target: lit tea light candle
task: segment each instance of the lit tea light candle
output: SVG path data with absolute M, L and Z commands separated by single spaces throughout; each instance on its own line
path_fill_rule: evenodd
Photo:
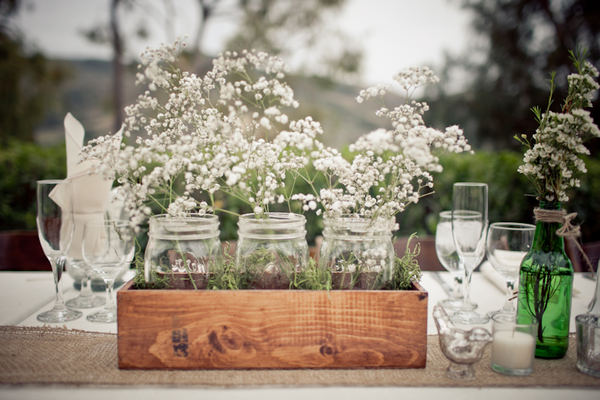
M 511 330 L 499 330 L 494 333 L 492 347 L 492 366 L 497 366 L 509 371 L 512 370 L 531 370 L 533 361 L 536 342 L 534 336 L 527 333 Z

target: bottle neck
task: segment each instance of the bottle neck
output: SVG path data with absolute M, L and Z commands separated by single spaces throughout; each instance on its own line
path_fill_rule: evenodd
M 547 252 L 552 252 L 557 251 L 564 252 L 565 247 L 564 244 L 564 238 L 560 236 L 556 232 L 561 227 L 561 223 L 555 222 L 546 222 L 538 220 L 536 223 L 536 228 L 532 245 L 532 249 Z M 539 207 L 545 210 L 561 210 L 561 203 L 550 203 L 541 201 Z

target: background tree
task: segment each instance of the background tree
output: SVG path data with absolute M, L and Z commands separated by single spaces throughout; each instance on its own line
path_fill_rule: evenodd
M 109 7 L 109 22 L 108 26 L 98 25 L 82 32 L 92 43 L 101 44 L 109 44 L 112 50 L 112 72 L 113 76 L 112 85 L 112 101 L 111 101 L 113 116 L 113 131 L 119 130 L 123 120 L 124 97 L 125 99 L 123 80 L 124 82 L 124 64 L 125 40 L 121 28 L 119 12 L 122 7 L 131 10 L 133 6 L 133 0 L 111 0 Z M 137 32 L 142 36 L 145 31 L 143 28 Z
M 267 51 L 273 54 L 280 54 L 293 63 L 296 60 L 305 60 L 299 65 L 310 74 L 337 78 L 356 77 L 361 72 L 363 52 L 359 46 L 351 42 L 342 32 L 329 30 L 326 23 L 327 16 L 340 11 L 346 2 L 345 0 L 305 0 L 300 2 L 292 0 L 239 0 L 238 4 L 241 12 L 239 29 L 227 43 L 227 48 L 237 50 L 254 48 Z
M 513 138 L 514 134 L 533 133 L 536 123 L 529 109 L 537 105 L 545 107 L 548 95 L 548 80 L 551 71 L 557 71 L 557 87 L 556 98 L 563 98 L 566 90 L 566 75 L 572 71 L 572 64 L 569 58 L 569 50 L 580 47 L 588 49 L 588 59 L 598 67 L 600 60 L 600 2 L 596 0 L 570 0 L 562 1 L 540 0 L 464 0 L 461 5 L 472 14 L 473 41 L 465 53 L 455 56 L 447 56 L 438 93 L 432 93 L 430 117 L 436 125 L 451 121 L 461 125 L 472 144 L 480 148 L 509 148 L 520 150 L 520 146 Z M 458 92 L 450 86 L 457 80 L 465 80 L 464 90 Z M 600 110 L 597 106 L 593 112 L 594 118 L 598 123 Z
M 58 86 L 66 78 L 67 71 L 58 64 L 49 62 L 40 51 L 28 47 L 24 41 L 20 32 L 11 23 L 11 19 L 19 10 L 20 2 L 16 0 L 0 0 L 0 144 L 6 144 L 9 139 L 16 139 L 24 141 L 33 141 L 35 129 L 44 117 L 47 109 L 52 106 L 55 101 L 54 95 Z

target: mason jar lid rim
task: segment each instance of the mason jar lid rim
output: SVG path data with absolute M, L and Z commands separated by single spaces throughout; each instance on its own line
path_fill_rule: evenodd
M 394 216 L 378 216 L 376 217 L 366 216 L 363 214 L 340 214 L 342 215 L 334 216 L 330 216 L 326 215 L 325 214 L 324 219 L 332 220 L 337 219 L 342 219 L 363 220 L 380 220 L 378 219 L 389 220 L 394 219 Z
M 305 224 L 306 218 L 301 214 L 281 212 L 268 212 L 263 214 L 268 218 L 257 218 L 257 214 L 251 213 L 243 214 L 239 216 L 239 222 L 250 223 L 267 224 L 287 222 L 294 223 L 300 223 Z
M 214 214 L 207 214 L 191 213 L 183 216 L 174 216 L 167 214 L 160 214 L 151 216 L 149 220 L 164 221 L 162 220 L 169 221 L 173 221 L 175 222 L 189 220 L 197 220 L 218 221 L 218 217 Z

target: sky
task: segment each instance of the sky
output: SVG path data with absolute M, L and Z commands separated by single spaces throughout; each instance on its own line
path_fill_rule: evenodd
M 469 16 L 461 8 L 458 0 L 348 0 L 342 11 L 328 17 L 328 28 L 341 30 L 365 51 L 363 80 L 370 84 L 388 80 L 401 69 L 415 65 L 429 65 L 434 67 L 441 64 L 444 52 L 459 53 L 468 45 Z M 23 0 L 23 7 L 16 21 L 26 39 L 51 57 L 70 58 L 90 58 L 109 59 L 111 54 L 109 47 L 90 43 L 80 32 L 91 26 L 108 23 L 109 0 Z M 148 40 L 131 42 L 127 53 L 132 58 L 148 46 L 154 46 L 185 35 L 193 38 L 198 14 L 196 0 L 173 0 L 174 7 L 169 11 L 164 6 L 169 1 L 161 0 L 141 0 L 136 3 L 143 5 L 147 25 L 156 26 Z M 215 54 L 221 50 L 225 41 L 235 29 L 235 19 L 230 17 L 220 17 L 207 25 L 203 46 L 208 53 Z M 136 29 L 141 18 L 137 12 L 132 16 L 126 16 L 122 25 L 130 33 Z M 172 30 L 165 29 L 165 15 L 173 14 Z

